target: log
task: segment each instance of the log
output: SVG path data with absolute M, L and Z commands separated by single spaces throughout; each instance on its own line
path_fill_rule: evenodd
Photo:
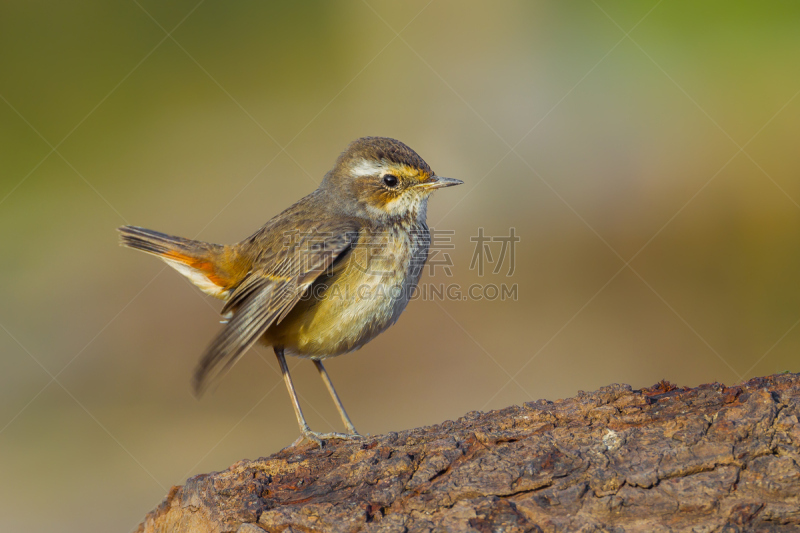
M 139 532 L 440 532 L 551 532 L 556 531 L 641 532 L 705 531 L 709 532 L 800 531 L 800 374 L 779 374 L 728 387 L 715 383 L 687 389 L 664 382 L 640 391 L 619 383 L 556 402 L 542 400 L 487 413 L 471 412 L 455 421 L 347 442 L 331 441 L 321 448 L 311 444 L 286 449 L 266 458 L 239 462 L 222 472 L 199 475 L 176 487 L 139 527 Z

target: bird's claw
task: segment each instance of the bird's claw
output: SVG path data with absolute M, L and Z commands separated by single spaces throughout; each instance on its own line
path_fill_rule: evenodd
M 306 440 L 316 444 L 321 448 L 323 447 L 326 441 L 335 439 L 342 440 L 354 440 L 363 439 L 364 437 L 357 433 L 347 434 L 335 432 L 327 433 L 320 433 L 309 430 L 303 430 L 300 437 L 292 443 L 291 447 L 294 447 Z

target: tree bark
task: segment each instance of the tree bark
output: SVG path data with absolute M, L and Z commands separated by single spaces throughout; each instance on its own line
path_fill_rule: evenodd
M 146 516 L 139 532 L 415 532 L 419 531 L 522 532 L 580 531 L 591 532 L 678 532 L 800 531 L 800 374 L 780 374 L 729 387 L 717 383 L 686 389 L 663 382 L 643 391 L 616 384 L 556 402 L 542 400 L 487 413 L 471 412 L 456 421 L 348 442 L 331 441 L 321 448 L 309 444 L 287 449 L 266 458 L 236 463 L 226 471 L 195 476 L 182 487 L 173 487 L 162 504 Z

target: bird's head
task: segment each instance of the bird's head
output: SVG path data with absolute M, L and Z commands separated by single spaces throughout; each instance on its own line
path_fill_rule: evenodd
M 402 142 L 390 138 L 378 137 L 363 137 L 351 143 L 338 159 L 332 170 L 326 175 L 321 187 L 336 198 L 341 205 L 336 206 L 345 209 L 352 215 L 365 216 L 373 220 L 388 221 L 393 219 L 424 218 L 426 213 L 427 199 L 434 190 L 463 183 L 459 180 L 437 176 L 420 156 Z

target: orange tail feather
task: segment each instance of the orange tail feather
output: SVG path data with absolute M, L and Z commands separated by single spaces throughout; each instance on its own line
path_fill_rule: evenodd
M 228 252 L 224 246 L 182 238 L 135 226 L 124 226 L 117 229 L 121 233 L 120 244 L 127 247 L 143 251 L 161 258 L 206 293 L 223 299 L 227 297 L 227 291 L 234 286 L 236 281 L 225 265 Z

